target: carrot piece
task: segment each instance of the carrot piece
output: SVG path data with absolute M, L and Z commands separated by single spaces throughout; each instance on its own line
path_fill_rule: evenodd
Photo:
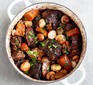
M 79 34 L 80 33 L 78 28 L 76 28 L 78 27 L 74 28 L 66 32 L 66 34 L 68 37 Z
M 51 24 L 47 24 L 47 27 L 50 32 L 52 29 L 52 25 Z
M 45 29 L 37 27 L 36 30 L 36 31 L 42 33 L 46 38 L 48 34 L 48 33 Z
M 41 28 L 37 26 L 36 31 L 42 33 L 42 28 Z
M 58 63 L 62 66 L 64 66 L 62 67 L 68 71 L 68 72 L 71 71 L 72 67 L 72 65 L 67 55 L 63 55 L 63 57 L 62 55 L 58 61 Z
M 17 24 L 16 27 L 15 35 L 22 36 L 26 35 L 25 34 L 25 26 L 23 22 L 22 21 L 21 19 Z
M 24 17 L 27 21 L 31 21 L 38 15 L 39 11 L 38 9 L 32 9 L 32 10 L 25 13 Z
M 29 50 L 29 48 L 26 43 L 22 43 L 21 46 L 21 50 L 25 51 Z
M 48 32 L 44 29 L 43 28 L 42 32 L 45 37 L 47 37 L 48 36 Z

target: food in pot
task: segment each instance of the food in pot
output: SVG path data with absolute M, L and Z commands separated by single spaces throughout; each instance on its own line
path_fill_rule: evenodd
M 40 80 L 56 80 L 63 77 L 71 72 L 77 65 L 79 61 L 82 50 L 82 39 L 80 31 L 78 27 L 75 23 L 69 16 L 58 10 L 46 9 L 32 9 L 24 14 L 24 15 L 18 22 L 15 26 L 11 34 L 10 44 L 11 50 L 11 55 L 17 67 L 24 73 L 32 78 Z

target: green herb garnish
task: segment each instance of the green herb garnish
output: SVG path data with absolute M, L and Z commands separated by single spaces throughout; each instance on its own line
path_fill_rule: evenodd
M 62 28 L 60 27 L 58 27 L 58 30 Z
M 31 32 L 28 33 L 32 36 L 33 36 L 35 35 Z
M 20 46 L 20 43 L 16 44 L 19 46 Z
M 48 46 L 48 48 L 51 48 L 51 46 Z
M 20 44 L 17 38 L 15 40 L 17 46 L 20 46 Z
M 51 47 L 57 48 L 57 46 L 53 44 L 51 44 L 47 47 L 49 48 L 53 48 Z
M 57 48 L 57 46 L 53 44 L 52 46 L 55 48 Z
M 51 44 L 47 47 L 50 48 L 54 45 Z
M 47 69 L 48 73 L 51 69 L 50 68 L 50 65 Z
M 29 55 L 32 55 L 33 53 L 33 51 L 27 51 L 28 56 Z
M 33 52 L 33 54 L 35 57 L 38 56 L 38 52 Z
M 29 33 L 31 37 L 36 38 L 36 36 L 31 32 L 29 32 Z
M 34 65 L 33 62 L 30 62 L 30 66 L 33 66 Z
M 69 54 L 67 50 L 65 50 L 66 55 L 68 55 Z
M 28 38 L 30 39 L 31 37 L 29 34 Z
M 24 18 L 25 21 L 27 21 L 27 18 Z
M 35 36 L 35 40 L 37 40 L 37 38 L 39 37 Z
M 64 24 L 60 24 L 58 28 L 58 29 L 62 29 L 67 25 Z
M 30 73 L 28 71 L 24 72 L 24 73 L 28 75 Z
M 53 38 L 51 42 L 53 43 L 55 40 Z
M 34 57 L 35 58 L 31 58 L 32 61 L 36 61 L 38 59 Z
M 33 57 L 35 58 L 29 58 L 30 65 L 31 67 L 34 66 L 34 63 L 37 62 L 37 58 Z
M 67 49 L 68 48 L 64 48 L 64 51 L 67 56 L 69 53 Z
M 20 43 L 19 42 L 17 38 L 15 38 L 15 39 L 16 44 Z
M 44 42 L 40 42 L 40 44 L 44 47 L 45 47 L 45 43 Z
M 59 66 L 59 64 L 56 64 L 56 66 Z
M 30 51 L 27 52 L 28 55 L 32 55 L 36 57 L 38 54 L 38 52 Z
M 64 66 L 65 67 L 69 65 L 68 63 L 65 63 Z
M 39 41 L 37 40 L 35 41 L 36 45 Z
M 68 36 L 66 36 L 66 40 L 68 40 Z

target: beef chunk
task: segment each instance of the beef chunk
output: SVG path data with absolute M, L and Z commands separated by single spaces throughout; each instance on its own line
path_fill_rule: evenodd
M 30 70 L 30 74 L 28 74 L 32 77 L 36 79 L 40 79 L 41 77 L 41 63 L 39 62 L 34 62 L 33 65 Z
M 67 31 L 73 28 L 74 26 L 72 24 L 68 23 L 68 25 L 67 23 L 64 30 Z
M 38 22 L 41 18 L 40 14 L 39 16 L 38 14 L 35 19 L 34 18 L 33 22 L 35 29 L 38 25 Z
M 80 46 L 80 36 L 78 35 L 74 35 L 76 36 L 72 36 L 71 39 L 71 49 L 74 50 L 79 48 Z
M 60 18 L 62 13 L 59 12 L 61 11 L 53 10 L 47 10 L 43 12 L 42 15 L 46 22 L 52 24 L 53 29 L 57 29 L 57 28 L 59 24 L 59 20 L 60 22 L 59 18 L 59 16 Z
M 50 60 L 54 60 L 58 58 L 61 54 L 61 50 L 62 46 L 55 40 L 51 40 L 47 39 L 47 41 L 46 39 L 43 43 L 46 45 L 42 47 L 42 46 L 39 48 L 43 49 L 49 58 Z
M 12 56 L 15 61 L 18 60 L 23 59 L 25 56 L 24 52 L 20 50 L 17 50 L 13 52 Z
M 27 29 L 26 30 L 26 38 L 28 46 L 31 46 L 32 47 L 36 45 L 36 41 L 37 39 L 33 30 L 33 28 L 29 28 Z
M 81 48 L 82 48 L 81 42 L 82 44 L 81 40 L 81 36 L 79 35 L 75 35 L 71 37 L 70 36 L 71 46 L 70 44 L 71 49 L 70 47 L 70 52 L 69 57 L 72 57 L 77 54 L 78 56 L 81 52 Z
M 12 36 L 10 41 L 12 46 L 16 48 L 20 48 L 21 47 L 22 37 L 16 36 Z
M 26 59 L 21 59 L 15 62 L 15 63 L 17 67 L 21 67 L 20 66 L 25 60 Z

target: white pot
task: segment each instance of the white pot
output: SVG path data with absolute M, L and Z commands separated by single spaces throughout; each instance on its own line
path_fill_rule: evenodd
M 10 18 L 12 21 L 9 27 L 8 28 L 7 34 L 6 37 L 6 49 L 8 56 L 9 59 L 15 69 L 23 76 L 28 79 L 33 80 L 31 81 L 41 82 L 50 83 L 48 82 L 53 82 L 61 80 L 63 80 L 63 84 L 64 82 L 64 78 L 65 79 L 73 73 L 80 65 L 84 57 L 86 49 L 87 43 L 86 39 L 86 35 L 84 27 L 82 23 L 78 17 L 77 17 L 75 13 L 74 13 L 69 9 L 66 7 L 65 6 L 54 3 L 48 2 L 44 2 L 46 3 L 42 2 L 31 5 L 27 7 L 17 15 L 16 15 L 14 19 L 14 17 L 10 12 L 11 8 L 17 3 L 23 0 L 15 0 L 15 3 L 12 3 L 9 8 L 8 10 L 8 14 Z M 38 80 L 32 78 L 28 76 L 19 70 L 15 64 L 13 58 L 11 56 L 10 43 L 10 39 L 11 33 L 14 27 L 17 23 L 23 16 L 26 12 L 32 9 L 35 9 L 33 8 L 42 9 L 46 9 L 47 8 L 52 9 L 56 9 L 61 11 L 65 14 L 66 14 L 76 23 L 79 28 L 81 33 L 83 43 L 82 41 L 82 51 L 79 62 L 74 70 L 73 69 L 70 73 L 63 77 L 57 80 L 50 81 L 46 81 Z M 25 1 L 26 5 L 30 4 L 30 2 L 28 2 L 28 0 Z M 67 84 L 68 85 L 67 81 L 64 83 Z M 78 84 L 73 84 L 76 85 Z

